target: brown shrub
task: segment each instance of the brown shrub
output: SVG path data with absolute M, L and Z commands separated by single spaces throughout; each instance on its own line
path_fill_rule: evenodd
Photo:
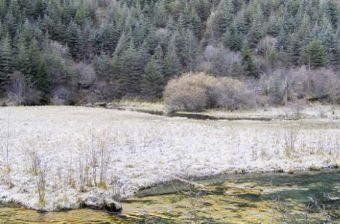
M 27 105 L 35 104 L 39 104 L 40 98 L 41 100 L 41 95 L 39 91 L 35 89 L 34 84 L 32 81 L 23 74 L 21 72 L 15 71 L 14 73 L 10 74 L 9 79 L 9 81 L 7 87 L 7 96 L 8 100 L 16 105 L 29 104 Z
M 247 88 L 245 84 L 238 80 L 226 77 L 218 78 L 201 73 L 196 74 L 192 73 L 188 73 L 181 76 L 181 77 L 171 80 L 166 87 L 164 93 L 164 101 L 170 111 L 176 111 L 180 110 L 189 111 L 201 111 L 208 108 L 223 108 L 231 110 L 240 109 L 247 109 L 255 106 L 256 102 L 254 94 Z
M 170 111 L 184 110 L 187 111 L 201 111 L 209 105 L 209 101 L 208 92 L 211 87 L 215 81 L 214 77 L 201 73 L 196 74 L 194 73 L 183 74 L 182 76 L 172 80 L 170 80 L 165 89 L 164 94 L 164 99 L 165 103 Z
M 252 108 L 256 106 L 256 99 L 252 91 L 248 89 L 248 87 L 242 82 L 236 79 L 228 78 L 219 78 L 215 84 L 212 89 L 212 99 L 214 107 L 222 108 L 230 110 L 244 109 L 248 109 Z
M 334 103 L 340 103 L 340 77 L 331 70 L 327 69 L 313 70 L 307 70 L 304 66 L 299 68 L 289 69 L 279 69 L 275 71 L 270 75 L 264 75 L 260 78 L 259 83 L 266 96 L 268 96 L 269 104 L 279 105 L 284 103 L 285 94 L 287 94 L 287 100 L 293 102 L 299 100 L 311 100 L 326 101 Z

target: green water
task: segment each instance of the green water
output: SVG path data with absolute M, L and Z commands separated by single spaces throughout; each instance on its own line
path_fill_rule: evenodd
M 27 209 L 4 207 L 0 208 L 0 223 L 33 223 L 69 223 L 73 224 L 82 223 L 115 223 L 119 224 L 130 223 L 207 223 L 213 224 L 228 223 L 340 223 L 340 171 L 331 171 L 327 172 L 292 174 L 258 174 L 235 176 L 223 176 L 195 182 L 195 186 L 176 182 L 163 185 L 142 191 L 138 197 L 131 198 L 123 202 L 124 211 L 119 217 L 103 212 L 84 209 L 67 212 L 61 212 L 41 214 Z

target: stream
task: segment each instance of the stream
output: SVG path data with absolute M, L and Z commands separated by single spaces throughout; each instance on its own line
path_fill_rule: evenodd
M 234 175 L 222 175 L 217 177 L 185 183 L 181 181 L 175 181 L 142 190 L 138 195 L 122 202 L 123 208 L 122 214 L 118 216 L 101 211 L 82 209 L 64 212 L 39 213 L 28 209 L 11 207 L 0 207 L 0 224 L 7 224 L 66 223 L 72 224 L 85 223 L 107 224 L 112 223 L 122 224 L 129 223 L 133 224 L 152 223 L 207 223 L 211 224 L 236 223 L 340 223 L 340 171 L 309 172 L 290 174 L 277 173 Z

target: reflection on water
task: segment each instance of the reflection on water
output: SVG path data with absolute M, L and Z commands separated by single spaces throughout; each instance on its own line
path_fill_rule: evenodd
M 221 177 L 197 182 L 193 185 L 185 185 L 175 182 L 142 191 L 141 196 L 128 199 L 123 204 L 124 211 L 120 217 L 103 212 L 83 209 L 67 212 L 41 214 L 29 210 L 17 208 L 0 208 L 0 223 L 59 223 L 69 223 L 73 224 L 80 223 L 115 223 L 119 224 L 128 223 L 254 223 L 327 223 L 340 223 L 340 172 L 309 173 L 291 175 L 285 174 L 265 174 Z

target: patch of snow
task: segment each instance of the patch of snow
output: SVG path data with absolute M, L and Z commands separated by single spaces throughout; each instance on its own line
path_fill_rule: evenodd
M 33 209 L 54 210 L 80 208 L 84 203 L 95 207 L 102 207 L 104 202 L 134 195 L 139 189 L 178 177 L 215 175 L 225 172 L 248 172 L 303 169 L 332 166 L 340 164 L 339 156 L 340 136 L 339 122 L 330 119 L 318 120 L 258 122 L 252 121 L 199 121 L 182 118 L 170 118 L 124 111 L 109 110 L 98 108 L 68 107 L 9 107 L 0 109 L 0 203 L 18 203 Z

